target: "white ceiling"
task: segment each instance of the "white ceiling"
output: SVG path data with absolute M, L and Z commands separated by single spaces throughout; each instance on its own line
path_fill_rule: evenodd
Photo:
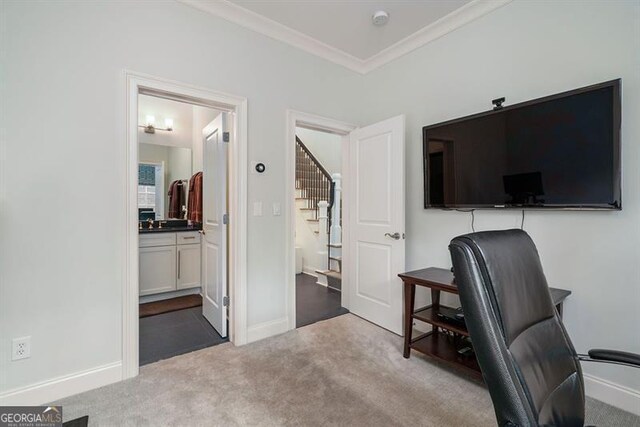
M 489 13 L 513 0 L 276 0 L 176 0 L 183 3 L 313 54 L 357 72 L 365 74 L 464 25 Z M 391 16 L 386 26 L 377 27 L 372 24 L 371 17 L 374 12 L 382 8 Z
M 367 59 L 470 2 L 470 0 L 450 0 L 408 1 L 404 0 L 388 1 L 349 0 L 335 1 L 303 0 L 288 1 L 280 0 L 230 0 L 231 2 L 300 32 L 362 60 Z M 390 18 L 387 24 L 379 27 L 372 24 L 371 16 L 378 10 L 383 10 L 390 14 Z

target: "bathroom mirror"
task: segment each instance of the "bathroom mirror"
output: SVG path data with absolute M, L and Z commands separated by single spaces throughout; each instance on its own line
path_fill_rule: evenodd
M 156 144 L 140 143 L 139 148 L 138 210 L 140 220 L 148 220 L 185 219 L 188 195 L 188 182 L 193 173 L 192 166 L 192 150 L 188 148 L 160 145 Z

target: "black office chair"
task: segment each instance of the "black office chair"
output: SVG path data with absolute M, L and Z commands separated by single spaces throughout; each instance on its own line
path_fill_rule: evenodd
M 553 304 L 535 245 L 526 232 L 519 230 L 505 230 L 474 233 L 454 238 L 449 247 L 451 253 L 455 278 L 458 287 L 465 320 L 480 367 L 492 399 L 499 426 L 584 426 L 585 407 L 584 386 L 580 360 L 597 361 L 640 367 L 640 355 L 608 350 L 591 350 L 587 356 L 577 354 Z

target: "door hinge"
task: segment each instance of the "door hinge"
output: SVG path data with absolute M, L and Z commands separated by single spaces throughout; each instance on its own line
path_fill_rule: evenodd
M 223 142 L 229 142 L 230 140 L 230 133 L 228 132 L 223 132 Z
M 223 224 L 226 225 L 227 225 L 229 220 L 228 215 L 226 212 L 224 215 L 223 213 Z
M 225 307 L 229 307 L 230 303 L 229 298 L 228 296 L 224 296 L 223 299 L 223 306 Z

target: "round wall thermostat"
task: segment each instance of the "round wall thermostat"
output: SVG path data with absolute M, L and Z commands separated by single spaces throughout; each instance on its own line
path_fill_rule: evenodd
M 262 173 L 266 170 L 266 166 L 262 163 L 257 163 L 255 167 L 255 169 L 258 173 Z

